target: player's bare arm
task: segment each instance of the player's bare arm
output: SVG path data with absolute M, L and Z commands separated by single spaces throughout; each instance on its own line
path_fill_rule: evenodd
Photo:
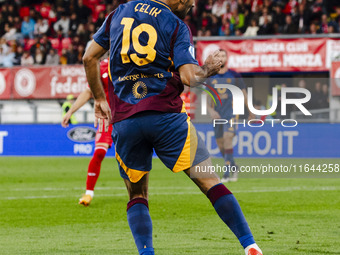
M 100 127 L 104 121 L 105 127 L 105 131 L 107 131 L 111 120 L 111 111 L 106 99 L 105 95 L 100 79 L 100 73 L 99 64 L 100 58 L 108 51 L 102 47 L 93 40 L 83 56 L 83 60 L 87 78 L 90 88 L 95 100 L 94 108 L 95 112 L 95 126 L 96 128 L 99 122 Z
M 220 71 L 222 64 L 222 62 L 219 56 L 219 51 L 215 51 L 214 54 L 208 56 L 203 66 L 200 66 L 192 64 L 186 64 L 179 67 L 179 71 L 181 79 L 183 83 L 184 84 L 190 86 L 196 86 L 205 79 L 216 74 Z
M 77 98 L 77 99 L 63 118 L 61 124 L 64 127 L 68 127 L 69 125 L 69 120 L 73 114 L 87 102 L 92 96 L 91 90 L 88 88 L 82 92 Z

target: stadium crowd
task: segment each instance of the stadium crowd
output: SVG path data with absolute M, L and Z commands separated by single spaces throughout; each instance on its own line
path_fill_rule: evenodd
M 125 1 L 113 0 L 22 0 L 0 0 L 0 66 L 9 67 L 15 65 L 52 64 L 78 64 L 82 63 L 82 57 L 88 43 L 107 15 Z M 340 33 L 340 5 L 337 0 L 231 0 L 195 0 L 195 7 L 184 20 L 191 29 L 194 36 L 249 36 L 279 34 L 289 34 L 306 33 L 310 34 L 323 33 Z

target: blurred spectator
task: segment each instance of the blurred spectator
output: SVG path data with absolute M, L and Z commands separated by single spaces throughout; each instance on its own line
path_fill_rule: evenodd
M 41 49 L 45 52 L 46 55 L 50 50 L 51 48 L 52 50 L 52 45 L 46 34 L 45 34 L 40 41 L 40 45 Z
M 310 25 L 309 29 L 309 33 L 312 34 L 317 34 L 318 33 L 318 29 L 316 24 L 314 22 Z
M 244 36 L 256 36 L 259 29 L 259 26 L 258 28 L 257 23 L 255 19 L 252 19 L 251 22 L 251 26 L 248 27 L 244 34 Z
M 211 29 L 211 22 L 212 22 L 210 17 L 206 11 L 205 10 L 202 14 L 202 16 L 201 20 L 199 24 L 198 36 L 210 36 L 211 34 L 210 27 Z
M 23 55 L 24 50 L 23 47 L 19 45 L 16 50 L 15 55 L 13 60 L 13 64 L 16 65 L 21 65 L 21 59 Z
M 212 12 L 212 11 L 214 4 L 214 0 L 208 0 L 206 4 L 204 5 L 204 9 L 207 13 L 211 14 Z
M 211 13 L 216 16 L 219 17 L 220 17 L 224 14 L 226 13 L 226 7 L 228 2 L 225 0 L 216 0 L 212 8 Z
M 232 17 L 230 21 L 232 25 L 233 24 L 235 30 L 238 29 L 242 30 L 244 26 L 244 21 L 245 19 L 243 14 L 242 13 L 238 13 L 238 10 L 237 9 L 233 11 Z
M 261 26 L 265 23 L 264 22 L 265 17 L 267 17 L 268 20 L 271 24 L 272 20 L 272 17 L 269 13 L 268 8 L 264 8 L 262 14 L 262 15 L 259 19 L 259 26 Z
M 72 44 L 70 44 L 68 48 L 67 55 L 67 63 L 70 64 L 76 64 L 77 62 L 77 55 L 74 50 Z
M 189 27 L 191 31 L 193 36 L 197 36 L 197 32 L 195 24 L 192 21 L 192 19 L 190 15 L 187 15 L 184 20 L 184 23 Z
M 271 23 L 269 22 L 268 17 L 265 17 L 264 22 L 264 24 L 259 28 L 258 35 L 269 35 L 274 33 L 273 27 Z
M 286 14 L 282 13 L 282 9 L 281 6 L 277 5 L 275 9 L 275 13 L 273 15 L 273 19 L 272 21 L 274 25 L 275 31 L 281 33 L 283 28 L 285 24 L 285 15 Z
M 77 14 L 76 13 L 72 13 L 70 18 L 69 27 L 69 33 L 70 37 L 72 37 L 76 34 L 79 24 L 79 22 L 77 18 Z
M 97 20 L 95 24 L 95 30 L 97 31 L 101 26 L 105 20 L 105 12 L 101 11 L 103 12 L 100 12 Z M 189 16 L 188 14 L 187 16 L 191 18 L 190 14 Z
M 23 66 L 32 65 L 34 64 L 34 60 L 29 51 L 24 51 L 24 52 L 21 58 L 21 65 Z
M 88 21 L 92 13 L 92 10 L 88 7 L 83 4 L 83 0 L 78 0 L 78 6 L 76 10 L 76 12 L 78 15 L 78 21 L 83 24 L 89 23 L 88 22 Z
M 304 4 L 300 4 L 298 8 L 298 16 L 297 14 L 298 20 L 294 21 L 297 22 L 298 22 L 299 32 L 302 33 L 306 32 L 307 31 L 310 24 L 310 12 L 306 9 Z
M 79 45 L 78 47 L 77 54 L 77 62 L 75 63 L 80 64 L 84 63 L 82 61 L 83 56 L 85 52 L 85 49 L 83 45 Z
M 66 49 L 62 49 L 61 55 L 60 58 L 60 64 L 62 65 L 66 65 L 67 63 L 68 58 L 67 57 L 68 53 Z
M 290 15 L 287 15 L 286 18 L 286 24 L 284 25 L 282 33 L 285 34 L 296 34 L 298 31 L 298 27 L 293 23 L 292 18 Z
M 34 64 L 40 65 L 44 64 L 45 55 L 44 54 L 40 48 L 36 48 L 34 58 Z
M 50 49 L 50 50 L 46 58 L 46 60 L 45 64 L 48 65 L 58 65 L 59 63 L 60 58 L 55 49 Z
M 29 16 L 25 16 L 21 26 L 21 32 L 24 37 L 27 38 L 33 39 L 34 37 L 34 33 L 35 21 L 31 18 Z
M 294 8 L 296 5 L 297 7 L 298 1 L 296 0 L 289 0 L 287 4 L 285 6 L 284 10 L 282 12 L 285 14 L 289 15 L 293 14 Z
M 6 41 L 16 40 L 17 38 L 17 34 L 16 36 L 17 31 L 13 26 L 11 23 L 5 23 L 4 28 L 5 33 L 2 37 L 6 39 Z
M 220 19 L 213 15 L 211 15 L 211 35 L 213 36 L 217 36 L 219 35 L 219 31 L 221 24 Z
M 37 20 L 37 22 L 34 27 L 34 35 L 36 36 L 40 36 L 47 33 L 49 29 L 49 25 L 47 20 L 46 19 L 42 19 L 40 16 Z
M 54 30 L 57 32 L 61 32 L 64 37 L 68 37 L 68 35 L 70 24 L 70 20 L 68 16 L 67 17 L 65 12 L 64 11 L 61 15 L 61 17 L 53 26 Z
M 229 36 L 233 34 L 233 26 L 228 19 L 226 19 L 222 21 L 222 24 L 219 35 L 222 36 Z

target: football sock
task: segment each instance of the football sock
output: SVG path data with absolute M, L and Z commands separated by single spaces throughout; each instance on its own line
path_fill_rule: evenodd
M 127 205 L 127 217 L 130 228 L 140 255 L 154 255 L 154 252 L 152 238 L 152 223 L 148 207 L 148 201 L 143 198 L 136 198 L 129 201 Z
M 255 243 L 254 239 L 247 222 L 237 201 L 233 194 L 222 184 L 219 184 L 214 186 L 207 192 L 207 196 L 210 200 L 216 211 L 220 217 L 232 231 L 236 236 L 243 247 L 244 248 L 250 245 Z
M 105 157 L 106 153 L 106 148 L 99 147 L 97 148 L 96 148 L 93 156 L 89 164 L 88 168 L 88 172 L 86 184 L 86 190 L 91 190 L 93 191 L 99 176 L 102 162 Z
M 235 165 L 235 163 L 233 153 L 233 148 L 231 149 L 226 149 L 224 153 L 224 159 L 226 163 L 226 164 L 230 164 L 231 166 Z
M 227 166 L 234 166 L 235 164 L 233 154 L 233 149 L 226 149 L 224 153 L 224 157 L 225 163 Z M 227 172 L 224 173 L 224 177 L 229 177 L 230 175 L 230 171 L 228 168 Z

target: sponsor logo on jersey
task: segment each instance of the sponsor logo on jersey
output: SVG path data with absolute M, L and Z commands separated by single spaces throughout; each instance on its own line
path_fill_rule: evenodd
M 75 127 L 68 131 L 67 135 L 69 139 L 75 142 L 90 142 L 94 140 L 96 136 L 96 131 L 94 128 L 88 127 Z
M 146 84 L 140 81 L 138 82 L 133 85 L 132 92 L 135 98 L 140 99 L 144 98 L 147 94 L 147 88 Z

